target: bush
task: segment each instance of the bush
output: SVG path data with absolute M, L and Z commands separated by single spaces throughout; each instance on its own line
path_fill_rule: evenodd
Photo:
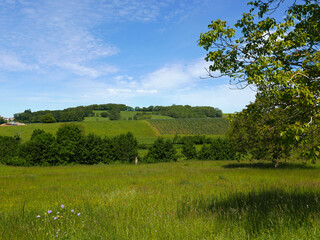
M 188 159 L 193 159 L 197 158 L 197 152 L 195 147 L 193 143 L 191 142 L 193 141 L 186 141 L 183 146 L 182 149 L 182 154 Z
M 46 133 L 44 132 L 36 135 L 35 133 L 38 132 L 38 129 L 34 130 L 33 138 L 29 142 L 24 143 L 20 146 L 19 157 L 24 159 L 28 165 L 56 165 L 60 164 L 59 151 L 58 145 L 54 136 L 50 133 Z
M 204 144 L 202 148 L 198 154 L 200 160 L 201 159 L 220 160 L 224 160 L 235 159 L 236 155 L 228 139 L 216 138 L 218 139 L 212 139 L 210 144 Z
M 20 139 L 18 139 L 15 137 L 4 136 L 0 136 L 0 163 L 6 164 L 8 160 L 14 157 L 18 156 L 18 152 L 20 143 Z
M 109 113 L 107 112 L 102 112 L 101 111 L 100 116 L 106 118 L 109 116 Z
M 56 134 L 57 138 L 57 142 L 59 146 L 59 156 L 62 162 L 66 164 L 69 163 L 82 163 L 83 159 L 85 155 L 84 149 L 85 143 L 85 138 L 83 132 L 79 126 L 74 124 L 66 124 L 59 128 Z
M 150 148 L 147 154 L 143 160 L 144 162 L 148 162 L 152 163 L 157 162 L 165 162 L 176 161 L 178 157 L 177 158 L 177 153 L 172 141 L 168 140 L 165 141 L 163 138 L 158 138 Z
M 42 115 L 41 122 L 46 123 L 55 123 L 56 121 L 56 120 L 51 113 L 47 113 L 49 114 L 45 114 L 43 117 Z
M 135 158 L 138 154 L 138 142 L 134 136 L 131 132 L 126 133 L 128 134 L 122 134 L 118 136 L 114 137 L 113 141 L 114 143 L 114 151 L 115 157 L 118 161 L 130 163 L 134 162 Z

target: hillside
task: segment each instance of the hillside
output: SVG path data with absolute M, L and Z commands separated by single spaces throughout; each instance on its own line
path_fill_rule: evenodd
M 93 133 L 99 136 L 114 136 L 131 131 L 140 143 L 152 143 L 159 135 L 166 135 L 165 137 L 171 137 L 169 135 L 179 134 L 184 135 L 191 135 L 195 134 L 204 135 L 222 135 L 226 133 L 228 126 L 228 120 L 224 118 L 195 118 L 175 119 L 171 119 L 165 116 L 158 115 L 154 115 L 155 119 L 143 120 L 132 120 L 128 121 L 124 120 L 119 120 L 111 121 L 107 118 L 97 117 L 88 117 L 82 122 L 75 122 L 75 124 L 82 126 L 84 130 L 85 134 Z M 29 140 L 34 129 L 42 129 L 50 133 L 55 134 L 59 127 L 64 124 L 69 124 L 67 123 L 51 123 L 47 124 L 43 123 L 34 123 L 32 124 L 27 124 L 23 126 L 10 126 L 0 127 L 0 135 L 5 136 L 12 136 L 16 134 L 20 135 L 23 141 Z M 129 112 L 122 112 L 123 116 L 127 119 Z
M 87 121 L 89 122 L 74 123 L 83 127 L 86 134 L 93 133 L 100 136 L 115 136 L 120 134 L 127 133 L 128 131 L 132 132 L 139 142 L 152 142 L 157 136 L 155 131 L 151 128 L 147 122 L 143 121 Z M 49 124 L 37 123 L 29 124 L 22 126 L 0 127 L 0 135 L 5 136 L 12 136 L 16 134 L 20 135 L 23 141 L 29 139 L 34 129 L 42 129 L 50 133 L 55 134 L 59 127 L 65 123 L 53 123 Z
M 185 118 L 183 119 L 153 119 L 147 120 L 150 124 L 155 130 L 161 134 L 189 134 L 210 135 L 220 135 L 225 134 L 229 125 L 229 121 L 224 118 Z

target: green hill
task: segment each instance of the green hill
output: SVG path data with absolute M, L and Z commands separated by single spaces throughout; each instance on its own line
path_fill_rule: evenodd
M 228 120 L 224 118 L 209 118 L 161 119 L 161 115 L 155 115 L 159 119 L 141 120 L 124 120 L 110 121 L 108 118 L 96 117 L 87 118 L 86 121 L 80 122 L 75 122 L 75 124 L 82 126 L 86 134 L 93 133 L 100 136 L 113 136 L 125 133 L 129 131 L 133 133 L 140 143 L 151 143 L 160 135 L 164 135 L 164 137 L 169 138 L 176 134 L 181 134 L 190 135 L 194 134 L 205 135 L 222 135 L 226 133 L 228 126 Z M 67 123 L 52 123 L 48 124 L 42 123 L 34 123 L 32 124 L 27 124 L 23 126 L 8 126 L 0 127 L 0 135 L 5 136 L 14 136 L 15 134 L 19 134 L 23 141 L 29 140 L 34 129 L 42 129 L 47 132 L 55 134 L 59 127 L 64 124 L 69 124 Z
M 139 142 L 153 142 L 157 137 L 156 133 L 150 126 L 146 121 L 111 121 L 92 121 L 75 123 L 75 124 L 83 126 L 86 134 L 93 133 L 100 136 L 113 136 L 125 133 L 129 131 L 132 132 Z M 32 124 L 28 124 L 23 126 L 10 126 L 0 127 L 0 135 L 5 136 L 12 136 L 16 134 L 20 135 L 23 141 L 29 139 L 34 129 L 42 129 L 50 133 L 55 134 L 59 127 L 65 123 L 53 123 L 49 124 L 37 123 Z
M 89 117 L 85 117 L 84 120 L 85 122 L 94 121 L 109 121 L 109 119 L 107 116 L 106 118 L 100 117 L 100 113 L 105 112 L 107 112 L 103 110 L 94 110 L 93 112 L 95 116 Z M 152 112 L 133 111 L 122 111 L 120 112 L 121 118 L 121 120 L 127 120 L 130 118 L 134 119 L 132 118 L 138 113 L 144 113 L 151 114 Z M 172 119 L 171 117 L 165 116 L 158 114 L 153 114 L 151 117 L 151 119 Z

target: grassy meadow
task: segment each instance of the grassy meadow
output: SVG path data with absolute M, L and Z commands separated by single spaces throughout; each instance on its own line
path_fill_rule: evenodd
M 86 134 L 93 133 L 99 136 L 114 136 L 127 133 L 128 131 L 132 132 L 139 142 L 144 143 L 151 143 L 157 138 L 157 134 L 153 128 L 145 121 L 130 121 L 120 120 L 118 121 L 101 120 L 97 121 L 92 121 L 76 122 L 75 124 L 82 126 Z M 16 134 L 20 135 L 23 141 L 29 140 L 34 129 L 42 129 L 50 133 L 55 134 L 59 127 L 65 123 L 52 123 L 48 124 L 42 123 L 35 123 L 22 126 L 10 126 L 0 127 L 0 136 L 12 136 Z M 103 117 L 98 119 L 104 119 Z
M 320 165 L 308 166 L 301 164 L 288 163 L 276 169 L 271 165 L 266 164 L 238 163 L 234 161 L 183 161 L 181 162 L 141 165 L 107 165 L 48 167 L 16 167 L 0 166 L 0 239 L 204 239 L 319 239 L 320 231 Z

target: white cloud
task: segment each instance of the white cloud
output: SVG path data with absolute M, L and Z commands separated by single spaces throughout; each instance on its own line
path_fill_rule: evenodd
M 180 87 L 192 82 L 190 76 L 184 71 L 184 67 L 182 65 L 178 64 L 179 65 L 171 65 L 173 66 L 164 67 L 151 73 L 144 77 L 142 81 L 142 85 L 143 87 L 148 89 L 153 88 L 161 90 L 173 89 L 174 88 Z
M 37 65 L 33 65 L 26 63 L 22 62 L 19 58 L 19 57 L 12 53 L 5 52 L 1 53 L 0 51 L 0 68 L 3 69 L 10 71 L 16 71 L 33 70 L 38 68 L 38 66 Z
M 142 86 L 147 89 L 152 88 L 160 90 L 164 90 L 177 89 L 175 90 L 184 89 L 188 89 L 196 86 L 200 81 L 201 83 L 202 79 L 208 75 L 207 70 L 210 64 L 205 61 L 201 59 L 199 59 L 187 64 L 174 64 L 168 65 L 148 74 L 142 78 Z

